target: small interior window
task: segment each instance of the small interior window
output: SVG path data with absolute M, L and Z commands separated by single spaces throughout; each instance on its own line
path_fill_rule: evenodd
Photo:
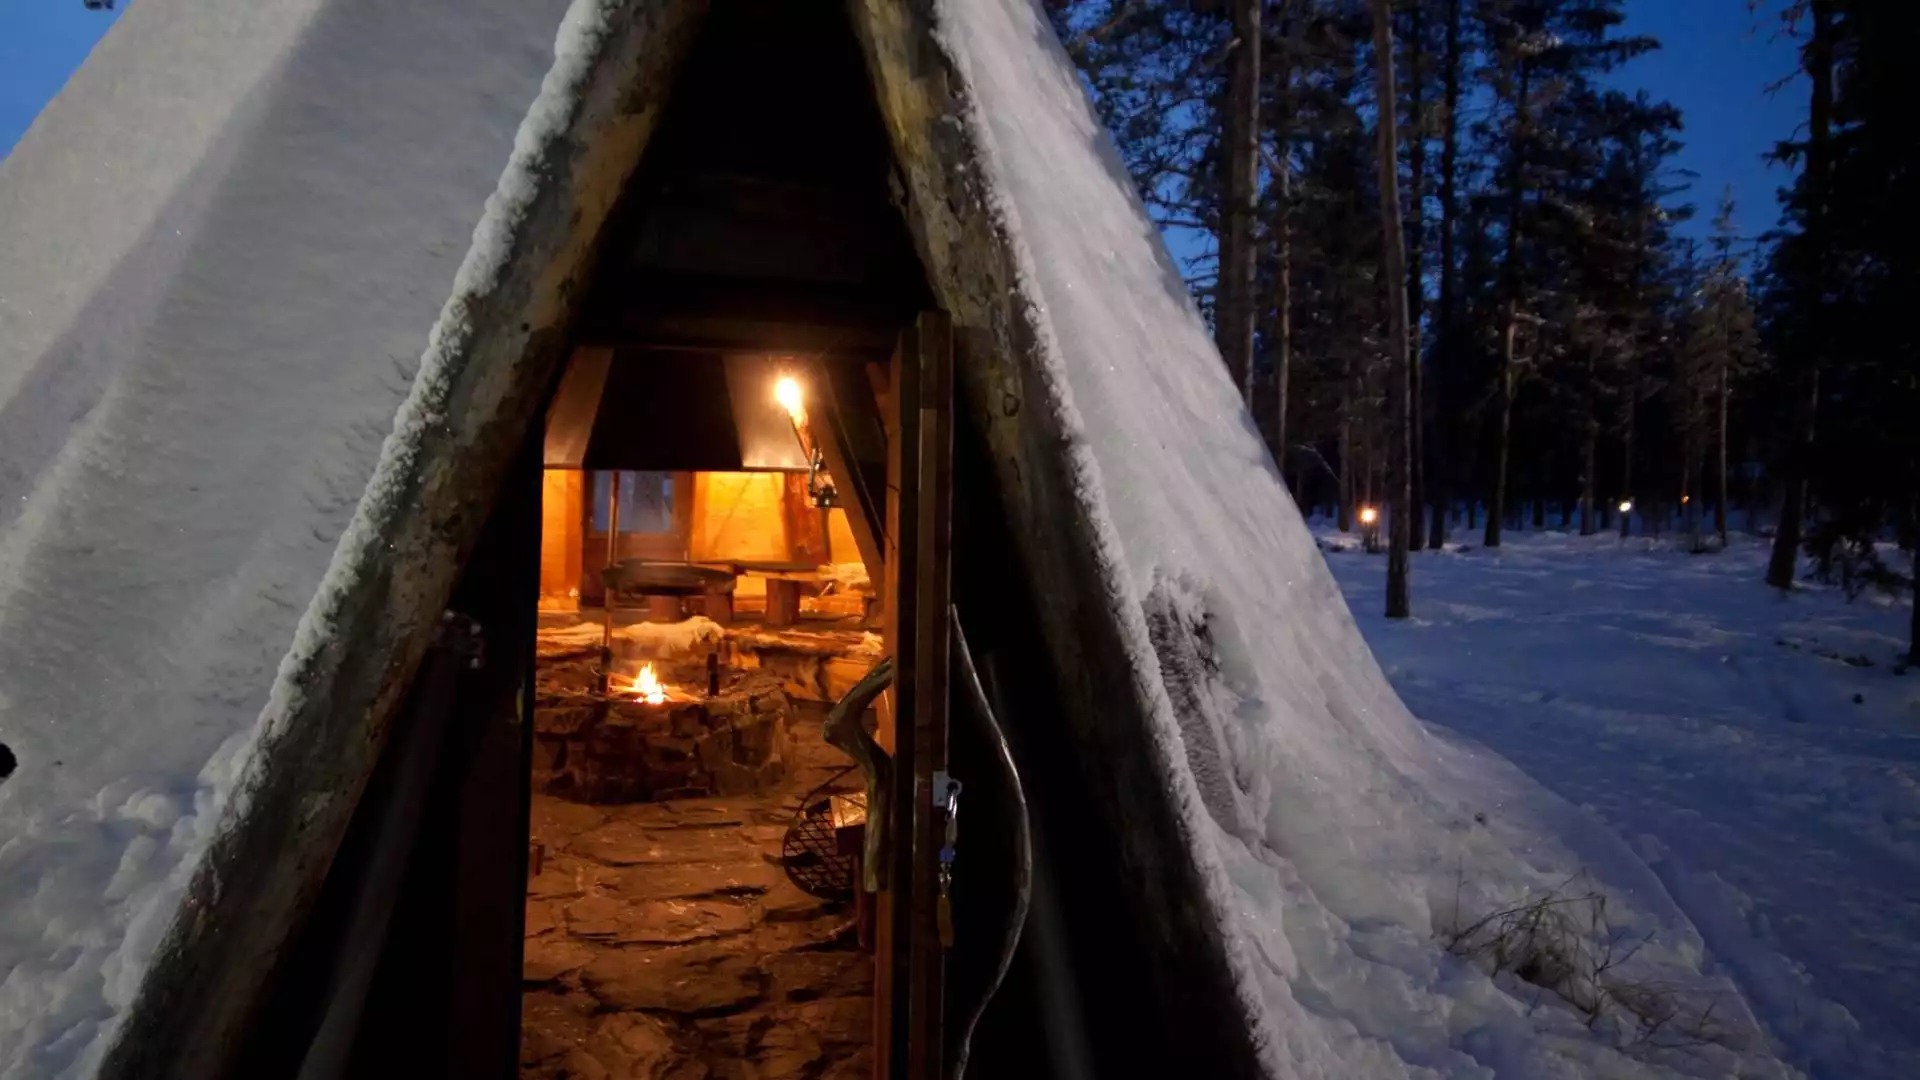
M 611 506 L 611 487 L 615 474 L 620 478 L 619 528 L 622 534 L 665 534 L 675 532 L 674 507 L 680 493 L 676 491 L 675 475 L 670 472 L 626 471 L 618 473 L 599 471 L 593 473 L 592 529 L 603 535 L 608 529 Z

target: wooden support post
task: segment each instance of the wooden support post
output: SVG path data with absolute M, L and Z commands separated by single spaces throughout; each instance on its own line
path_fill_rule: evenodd
M 859 484 L 851 450 L 847 443 L 847 417 L 850 413 L 830 390 L 822 399 L 818 421 L 811 424 L 812 435 L 818 444 L 828 472 L 835 484 L 860 556 L 872 582 L 884 581 L 885 545 L 883 530 L 891 512 L 887 492 L 875 493 L 866 490 Z M 825 365 L 815 364 L 811 374 L 816 385 L 834 387 Z M 888 490 L 893 490 L 893 454 L 889 451 Z M 882 417 L 890 415 L 881 397 Z
M 946 770 L 952 485 L 952 331 L 946 316 L 928 312 L 903 337 L 888 384 L 888 479 L 885 634 L 895 667 L 891 732 L 895 771 L 889 882 L 879 898 L 876 977 L 877 1075 L 888 1080 L 940 1080 L 944 1075 L 944 956 L 939 927 L 939 851 L 944 839 L 944 814 L 936 807 L 935 774 Z
M 944 313 L 926 313 L 919 319 L 918 440 L 914 541 L 917 551 L 912 584 L 915 595 L 911 773 L 914 777 L 911 844 L 911 907 L 908 1076 L 911 1080 L 940 1080 L 944 1075 L 944 950 L 936 911 L 945 899 L 939 880 L 939 854 L 944 842 L 943 792 L 934 791 L 935 778 L 947 770 L 952 484 L 952 330 Z
M 800 595 L 801 590 L 799 581 L 781 577 L 769 577 L 766 581 L 766 626 L 773 628 L 785 628 L 794 626 L 798 620 Z
M 733 593 L 731 587 L 709 589 L 703 598 L 702 615 L 723 627 L 730 626 L 733 620 Z
M 914 628 L 913 564 L 918 554 L 913 538 L 918 522 L 913 500 L 916 489 L 919 415 L 917 393 L 918 327 L 905 331 L 891 361 L 883 413 L 887 447 L 883 542 L 883 635 L 885 651 L 896 661 L 893 685 L 876 703 L 880 721 L 874 738 L 895 757 L 894 786 L 892 790 L 887 883 L 877 898 L 875 965 L 875 1080 L 895 1080 L 905 1076 L 908 1042 L 908 958 L 913 775 L 910 725 L 903 720 L 912 716 L 915 650 L 910 647 Z

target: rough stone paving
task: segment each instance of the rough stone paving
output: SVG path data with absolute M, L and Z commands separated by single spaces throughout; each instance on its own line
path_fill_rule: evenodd
M 543 853 L 527 901 L 521 1069 L 522 1080 L 770 1080 L 866 1077 L 870 1073 L 871 959 L 857 947 L 851 909 L 814 899 L 789 882 L 779 864 L 780 843 L 804 796 L 845 767 L 847 759 L 821 741 L 819 708 L 796 704 L 794 760 L 783 781 L 757 794 L 597 807 L 536 793 L 531 836 Z M 855 773 L 839 785 L 854 790 Z

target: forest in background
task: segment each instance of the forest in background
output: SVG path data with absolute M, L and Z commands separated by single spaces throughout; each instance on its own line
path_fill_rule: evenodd
M 1496 547 L 1507 529 L 1676 530 L 1695 553 L 1720 550 L 1733 529 L 1774 535 L 1769 584 L 1785 589 L 1807 570 L 1857 587 L 1912 588 L 1910 561 L 1884 557 L 1890 543 L 1911 554 L 1920 535 L 1920 373 L 1912 318 L 1920 205 L 1913 162 L 1920 148 L 1893 66 L 1919 15 L 1906 0 L 1791 0 L 1754 9 L 1756 31 L 1793 39 L 1810 99 L 1807 125 L 1781 134 L 1774 156 L 1792 169 L 1776 228 L 1758 237 L 1737 234 L 1730 194 L 1697 191 L 1673 162 L 1685 132 L 1681 110 L 1607 77 L 1660 42 L 1624 33 L 1624 0 L 1044 0 L 1152 216 L 1162 229 L 1207 240 L 1186 268 L 1197 299 L 1298 503 L 1352 528 L 1359 507 L 1385 507 L 1391 533 L 1388 614 L 1407 613 L 1405 553 L 1457 538 Z M 1698 213 L 1708 217 L 1703 239 L 1676 228 Z

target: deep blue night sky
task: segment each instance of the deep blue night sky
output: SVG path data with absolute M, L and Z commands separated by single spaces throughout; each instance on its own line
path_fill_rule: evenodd
M 1699 217 L 1686 231 L 1703 232 L 1722 187 L 1731 184 L 1739 204 L 1742 231 L 1755 236 L 1776 221 L 1775 192 L 1788 176 L 1784 170 L 1767 168 L 1759 159 L 1775 141 L 1790 136 L 1805 116 L 1805 94 L 1797 81 L 1773 96 L 1764 87 L 1794 69 L 1793 45 L 1772 39 L 1772 20 L 1749 15 L 1746 0 L 1629 0 L 1629 31 L 1658 37 L 1666 47 L 1618 72 L 1615 82 L 1624 88 L 1642 87 L 1681 106 L 1686 118 L 1685 149 L 1676 164 L 1699 174 L 1689 198 L 1700 207 Z M 7 152 L 119 13 L 86 10 L 80 0 L 0 0 L 0 154 Z
M 1642 88 L 1681 107 L 1686 122 L 1676 166 L 1699 173 L 1687 198 L 1697 205 L 1698 215 L 1684 232 L 1705 234 L 1722 189 L 1732 185 L 1742 232 L 1755 237 L 1778 221 L 1776 191 L 1791 178 L 1788 169 L 1764 165 L 1761 158 L 1776 142 L 1791 137 L 1807 115 L 1805 82 L 1797 78 L 1772 95 L 1765 88 L 1795 71 L 1795 46 L 1779 38 L 1771 0 L 1766 14 L 1749 15 L 1747 0 L 1629 0 L 1628 32 L 1656 37 L 1664 47 L 1616 72 L 1613 82 L 1624 89 Z

